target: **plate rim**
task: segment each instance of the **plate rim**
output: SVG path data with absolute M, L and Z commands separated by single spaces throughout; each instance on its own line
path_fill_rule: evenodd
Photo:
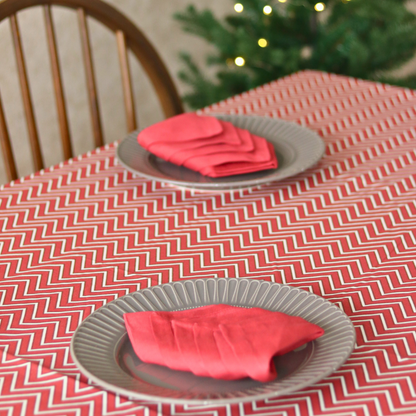
M 100 388 L 104 388 L 110 392 L 125 395 L 131 400 L 143 400 L 158 403 L 183 404 L 207 405 L 211 406 L 237 403 L 250 402 L 261 400 L 273 397 L 282 397 L 310 386 L 323 379 L 338 369 L 347 361 L 355 347 L 356 343 L 356 331 L 349 317 L 342 310 L 332 303 L 318 295 L 300 288 L 286 284 L 273 282 L 260 279 L 236 278 L 201 278 L 197 279 L 189 279 L 182 281 L 177 281 L 149 287 L 132 292 L 107 303 L 94 311 L 77 327 L 71 339 L 70 348 L 70 353 L 72 358 L 78 369 L 82 373 L 95 382 Z M 169 397 L 148 394 L 133 391 L 110 383 L 102 379 L 91 372 L 80 362 L 75 351 L 76 346 L 77 336 L 85 325 L 92 319 L 97 316 L 99 311 L 117 301 L 124 301 L 136 293 L 146 290 L 154 291 L 155 289 L 162 288 L 166 286 L 183 285 L 190 281 L 196 284 L 197 281 L 205 281 L 207 286 L 209 281 L 218 281 L 219 279 L 226 280 L 237 280 L 241 282 L 246 281 L 249 286 L 251 282 L 257 281 L 261 284 L 265 282 L 273 286 L 289 287 L 289 291 L 294 290 L 305 293 L 313 298 L 322 300 L 330 308 L 337 308 L 341 313 L 348 326 L 352 333 L 352 339 L 344 357 L 336 363 L 336 366 L 330 368 L 326 371 L 318 374 L 297 387 L 286 389 L 282 392 L 275 390 L 271 392 L 257 393 L 249 396 L 226 398 L 216 398 L 200 399 Z M 126 331 L 113 343 L 118 344 L 128 331 Z M 192 309 L 199 306 L 194 305 L 184 309 Z M 215 302 L 203 304 L 215 304 Z
M 325 143 L 321 136 L 316 132 L 309 128 L 301 125 L 293 121 L 266 116 L 256 115 L 217 113 L 211 113 L 206 115 L 221 118 L 242 119 L 263 120 L 268 123 L 275 123 L 277 127 L 286 126 L 303 133 L 315 141 L 317 153 L 309 162 L 293 172 L 289 172 L 283 176 L 279 176 L 279 166 L 275 171 L 276 178 L 272 175 L 267 175 L 259 178 L 249 179 L 233 182 L 201 182 L 191 182 L 174 178 L 163 178 L 137 170 L 128 165 L 123 159 L 121 152 L 123 145 L 137 136 L 140 130 L 135 130 L 119 141 L 115 152 L 117 160 L 123 167 L 132 173 L 154 181 L 170 184 L 180 188 L 204 191 L 230 191 L 238 189 L 243 189 L 280 181 L 294 176 L 314 166 L 321 160 L 325 153 L 326 147 Z M 153 154 L 145 149 L 135 140 L 135 142 L 145 155 L 148 160 Z M 294 149 L 293 143 L 285 139 L 278 139 L 282 142 L 290 146 Z

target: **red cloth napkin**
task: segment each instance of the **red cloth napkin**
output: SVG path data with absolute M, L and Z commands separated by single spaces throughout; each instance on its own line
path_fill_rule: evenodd
M 323 329 L 300 318 L 258 308 L 243 308 L 220 304 L 181 311 L 169 312 L 140 312 L 123 314 L 129 338 L 136 354 L 144 362 L 163 365 L 176 370 L 189 371 L 199 376 L 207 376 L 218 379 L 232 380 L 247 377 L 263 382 L 272 381 L 277 375 L 272 358 L 276 355 L 282 355 L 324 334 Z
M 139 144 L 150 152 L 167 161 L 197 171 L 206 176 L 217 177 L 248 173 L 277 167 L 277 161 L 273 146 L 263 138 L 252 134 L 247 130 L 236 127 L 231 123 L 223 121 L 211 116 L 200 116 L 194 113 L 184 113 L 155 124 L 146 128 L 139 133 L 138 138 Z

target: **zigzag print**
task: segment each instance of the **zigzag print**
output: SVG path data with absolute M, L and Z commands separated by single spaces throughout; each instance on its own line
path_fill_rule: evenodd
M 416 319 L 416 135 L 416 93 L 409 90 L 306 70 L 227 100 L 204 110 L 205 114 L 225 113 L 262 115 L 294 121 L 319 133 L 326 142 L 326 155 L 316 166 L 294 177 L 253 188 L 220 193 L 178 189 L 167 184 L 150 181 L 127 172 L 115 161 L 113 144 L 4 186 L 0 193 L 0 363 L 0 415 L 123 415 L 302 416 L 326 415 L 333 416 L 416 415 L 416 340 L 414 334 Z M 161 405 L 144 402 L 134 402 L 89 384 L 76 367 L 69 353 L 70 338 L 82 321 L 101 306 L 130 292 L 163 283 L 203 277 L 245 277 L 286 283 L 315 293 L 336 304 L 349 315 L 357 331 L 357 346 L 350 358 L 339 370 L 315 385 L 287 396 L 250 403 L 214 407 Z

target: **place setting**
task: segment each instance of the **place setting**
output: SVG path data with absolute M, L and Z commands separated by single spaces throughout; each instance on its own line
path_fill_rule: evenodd
M 133 292 L 101 307 L 82 322 L 71 340 L 71 355 L 78 368 L 91 380 L 107 390 L 127 396 L 130 400 L 147 400 L 166 403 L 216 405 L 258 400 L 285 395 L 309 386 L 331 374 L 347 360 L 355 345 L 355 330 L 348 316 L 333 304 L 314 294 L 291 286 L 260 280 L 220 278 L 206 278 L 165 284 Z
M 325 151 L 325 144 L 317 133 L 296 123 L 268 117 L 244 115 L 220 114 L 214 116 L 200 115 L 193 113 L 185 113 L 147 127 L 141 131 L 134 131 L 121 141 L 116 150 L 116 155 L 120 164 L 133 173 L 149 179 L 185 188 L 210 191 L 239 189 L 282 180 L 300 173 L 314 166 L 322 157 Z

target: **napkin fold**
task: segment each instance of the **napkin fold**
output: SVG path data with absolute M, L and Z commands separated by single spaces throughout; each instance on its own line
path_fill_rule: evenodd
M 277 168 L 277 160 L 273 146 L 264 139 L 251 133 L 247 130 L 236 127 L 232 123 L 220 120 L 211 116 L 200 116 L 194 113 L 184 113 L 155 124 L 146 128 L 139 133 L 137 138 L 140 145 L 157 156 L 172 163 L 197 171 L 206 176 L 219 177 L 253 172 L 261 170 Z
M 221 304 L 181 311 L 167 312 L 152 311 L 124 314 L 125 325 L 135 353 L 144 362 L 163 365 L 175 370 L 189 371 L 199 376 L 207 376 L 217 379 L 233 380 L 248 377 L 263 382 L 272 381 L 277 375 L 272 358 L 276 355 L 282 355 L 299 347 L 304 344 L 321 336 L 325 332 L 318 326 L 310 323 L 299 317 L 290 316 L 283 313 L 270 311 L 259 308 L 242 308 Z

